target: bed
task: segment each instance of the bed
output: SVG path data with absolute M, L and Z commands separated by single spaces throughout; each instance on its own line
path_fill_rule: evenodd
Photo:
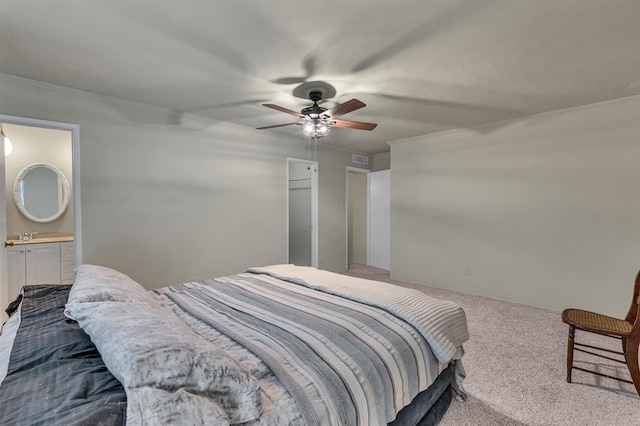
M 441 420 L 455 394 L 464 399 L 463 343 L 469 338 L 464 311 L 454 303 L 430 298 L 419 291 L 294 265 L 276 265 L 249 269 L 242 274 L 181 284 L 148 291 L 127 276 L 113 269 L 94 265 L 80 265 L 73 286 L 48 285 L 26 286 L 7 310 L 10 316 L 0 335 L 0 418 L 4 424 L 47 425 L 117 425 L 196 424 L 219 425 L 435 425 Z

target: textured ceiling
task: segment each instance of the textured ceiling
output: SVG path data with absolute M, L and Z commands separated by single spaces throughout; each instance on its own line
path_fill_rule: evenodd
M 379 123 L 373 132 L 335 128 L 325 142 L 369 153 L 388 151 L 388 141 L 640 94 L 640 0 L 467 0 L 463 1 L 379 0 L 310 1 L 300 0 L 252 1 L 232 0 L 170 1 L 0 0 L 0 72 L 167 108 L 180 114 L 191 114 L 254 128 L 290 122 L 291 116 L 263 107 L 261 103 L 274 103 L 297 111 L 310 104 L 292 93 L 301 82 L 322 81 L 336 88 L 336 96 L 323 103 L 326 108 L 356 97 L 368 105 L 340 118 Z M 295 134 L 300 128 L 292 126 L 265 131 Z

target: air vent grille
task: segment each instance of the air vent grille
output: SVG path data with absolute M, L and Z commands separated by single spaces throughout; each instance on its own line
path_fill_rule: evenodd
M 352 154 L 351 159 L 352 163 L 367 165 L 369 164 L 369 159 L 367 156 L 356 154 Z

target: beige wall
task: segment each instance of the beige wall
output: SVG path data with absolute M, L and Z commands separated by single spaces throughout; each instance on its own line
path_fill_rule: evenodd
M 326 245 L 330 242 L 334 250 L 327 249 L 319 251 L 319 265 L 321 269 L 328 269 L 323 265 L 332 265 L 332 270 L 345 271 L 347 258 L 346 251 L 346 207 L 346 170 L 348 166 L 360 168 L 367 168 L 351 162 L 351 152 L 341 151 L 342 155 L 334 154 L 333 159 L 328 158 L 329 150 L 318 152 L 319 170 L 319 243 L 321 247 Z M 335 188 L 335 191 L 322 191 L 323 186 Z M 341 248 L 337 248 L 337 244 L 342 244 Z
M 380 153 L 373 155 L 373 171 L 379 171 L 386 170 L 390 169 L 391 159 L 391 152 L 386 152 L 384 153 Z
M 391 144 L 391 223 L 392 277 L 475 294 L 558 310 L 570 306 L 596 310 L 623 317 L 629 304 L 634 277 L 640 266 L 640 96 L 581 108 L 569 109 L 493 125 L 432 135 Z
M 73 232 L 73 200 L 62 216 L 58 219 L 49 223 L 39 223 L 31 221 L 21 214 L 14 201 L 14 183 L 17 176 L 24 167 L 33 163 L 47 163 L 53 165 L 62 171 L 68 180 L 72 192 L 73 190 L 72 173 L 71 132 L 8 124 L 4 124 L 3 127 L 6 135 L 11 139 L 13 146 L 13 152 L 5 158 L 5 184 L 7 234 L 30 232 L 46 233 L 55 232 Z
M 182 282 L 191 278 L 204 278 L 236 273 L 250 266 L 286 262 L 286 229 L 287 157 L 307 159 L 306 143 L 298 137 L 248 129 L 222 123 L 208 123 L 206 131 L 180 126 L 178 117 L 170 111 L 0 74 L 0 113 L 80 125 L 81 190 L 83 262 L 106 265 L 123 271 L 149 288 Z M 319 267 L 334 271 L 344 271 L 346 256 L 345 240 L 346 224 L 345 214 L 346 168 L 350 163 L 351 153 L 319 145 L 317 155 L 319 166 Z

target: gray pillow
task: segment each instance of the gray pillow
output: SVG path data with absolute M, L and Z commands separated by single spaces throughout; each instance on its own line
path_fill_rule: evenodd
M 220 425 L 224 426 L 229 425 L 229 420 L 223 409 L 214 401 L 206 397 L 194 394 L 182 389 L 172 392 L 159 389 L 145 387 L 141 389 L 133 389 L 127 392 L 127 426 L 164 425 L 176 424 L 187 425 Z
M 161 307 L 163 305 L 149 292 L 138 283 L 123 273 L 107 267 L 87 264 L 83 264 L 76 268 L 76 275 L 74 283 L 69 293 L 68 303 L 79 303 L 109 301 L 135 303 L 157 307 Z M 65 310 L 65 314 L 73 319 L 68 312 Z
M 167 308 L 157 308 L 136 303 L 107 301 L 102 302 L 68 303 L 66 309 L 90 337 L 101 354 L 106 366 L 123 385 L 127 394 L 137 401 L 158 400 L 147 405 L 151 408 L 173 398 L 190 402 L 186 404 L 175 404 L 163 408 L 179 418 L 188 406 L 201 398 L 190 397 L 195 394 L 209 401 L 211 406 L 220 406 L 231 424 L 248 422 L 259 417 L 261 410 L 261 390 L 234 359 L 194 332 Z M 141 418 L 154 415 L 140 410 L 140 404 L 132 404 L 127 413 L 128 419 Z M 190 395 L 166 396 L 175 392 L 185 392 Z M 212 407 L 202 407 L 202 412 L 209 412 Z

